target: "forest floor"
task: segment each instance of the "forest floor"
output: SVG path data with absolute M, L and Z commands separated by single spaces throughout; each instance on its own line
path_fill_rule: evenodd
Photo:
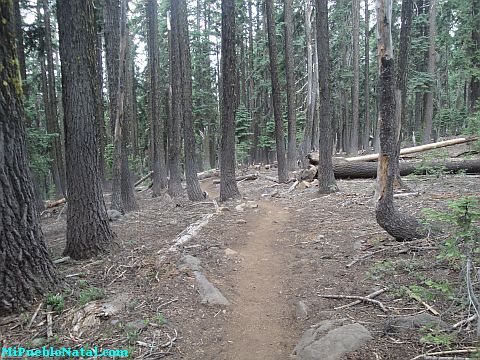
M 110 253 L 89 261 L 66 261 L 57 265 L 65 281 L 65 288 L 59 293 L 66 304 L 52 313 L 52 337 L 47 337 L 48 324 L 44 298 L 26 314 L 0 319 L 0 344 L 25 347 L 56 346 L 86 347 L 97 345 L 101 348 L 128 349 L 134 359 L 157 359 L 161 358 L 210 360 L 277 360 L 288 359 L 303 332 L 325 319 L 335 319 L 345 323 L 360 323 L 371 332 L 373 339 L 356 352 L 345 355 L 342 359 L 410 359 L 428 351 L 471 348 L 475 346 L 475 322 L 453 331 L 422 327 L 397 331 L 391 325 L 393 317 L 429 312 L 419 299 L 440 313 L 445 329 L 468 316 L 468 308 L 458 306 L 467 299 L 461 269 L 437 258 L 446 233 L 410 244 L 396 242 L 378 226 L 375 219 L 374 180 L 338 180 L 339 192 L 321 196 L 314 187 L 284 194 L 290 185 L 279 185 L 260 177 L 256 180 L 239 182 L 242 199 L 221 203 L 218 212 L 213 200 L 218 194 L 220 188 L 209 179 L 203 181 L 202 186 L 210 198 L 198 204 L 183 199 L 166 201 L 151 198 L 148 191 L 137 194 L 141 209 L 111 223 L 119 243 Z M 401 212 L 421 217 L 423 208 L 446 210 L 448 201 L 468 195 L 478 195 L 480 176 L 456 175 L 406 177 L 406 184 L 419 195 L 397 198 L 396 203 Z M 201 259 L 201 271 L 222 293 L 231 304 L 226 306 L 202 304 L 194 272 L 177 266 L 180 256 L 187 254 Z M 65 243 L 65 218 L 56 214 L 42 221 L 45 238 L 53 259 L 59 259 Z M 213 214 L 208 223 L 177 254 L 167 252 L 172 243 L 185 228 L 202 218 L 205 214 Z M 335 310 L 352 300 L 323 298 L 327 294 L 365 296 L 381 288 L 389 288 L 376 298 L 388 309 L 384 312 L 374 303 L 363 303 Z M 30 326 L 31 319 L 41 301 L 43 305 Z M 275 176 L 275 170 L 264 170 L 264 174 Z M 54 307 L 60 302 L 49 300 Z

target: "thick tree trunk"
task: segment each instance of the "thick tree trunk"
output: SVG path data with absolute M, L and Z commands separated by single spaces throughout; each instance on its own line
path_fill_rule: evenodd
M 100 98 L 97 102 L 97 114 L 99 131 L 98 132 L 98 139 L 97 139 L 99 150 L 99 166 L 100 178 L 103 185 L 106 181 L 105 170 L 105 149 L 107 142 L 107 136 L 105 127 L 104 104 L 103 81 L 103 39 L 102 34 L 97 27 L 97 44 L 96 49 L 97 63 L 98 73 L 97 82 L 98 90 Z
M 425 94 L 425 122 L 423 132 L 423 143 L 426 144 L 431 142 L 431 138 L 433 119 L 433 99 L 434 83 L 433 79 L 435 79 L 435 56 L 436 58 L 435 49 L 436 27 L 436 0 L 429 0 L 429 33 L 428 37 L 429 41 L 428 56 L 427 72 L 432 80 L 426 93 Z
M 360 84 L 359 49 L 359 27 L 360 5 L 360 0 L 352 0 L 352 35 L 353 49 L 352 48 L 353 55 L 353 80 L 352 103 L 352 126 L 350 146 L 350 154 L 358 154 L 359 124 L 359 90 Z
M 22 100 L 23 93 L 18 59 L 15 43 L 15 22 L 12 1 L 2 1 L 0 5 L 0 12 L 2 19 L 0 23 L 0 56 L 3 65 L 0 74 L 0 136 L 0 161 L 1 165 L 0 178 L 0 203 L 2 207 L 0 214 L 0 317 L 15 312 L 27 309 L 34 301 L 55 290 L 58 283 L 57 275 L 44 242 L 35 206 L 33 188 L 26 156 L 25 123 Z
M 480 109 L 478 102 L 480 98 L 480 59 L 479 55 L 480 49 L 480 0 L 472 0 L 472 14 L 473 18 L 472 35 L 472 40 L 471 51 L 473 55 L 471 60 L 473 68 L 476 70 L 471 77 L 470 82 L 470 110 L 469 108 L 471 114 Z
M 317 60 L 314 56 L 313 47 L 313 42 L 316 39 L 312 39 L 312 19 L 311 21 L 312 13 L 312 0 L 305 0 L 305 24 L 307 56 L 307 92 L 306 115 L 306 120 L 300 152 L 300 156 L 305 168 L 305 164 L 304 160 L 306 155 L 313 150 L 312 145 L 312 135 L 314 118 L 315 114 L 316 94 L 314 83 L 319 81 L 316 75 L 316 66 Z
M 147 4 L 146 13 L 148 24 L 148 68 L 149 82 L 148 105 L 150 124 L 150 148 L 152 157 L 151 162 L 151 168 L 154 173 L 153 180 L 152 195 L 155 197 L 161 195 L 167 187 L 167 170 L 165 161 L 164 140 L 165 126 L 159 115 L 159 109 L 158 68 L 159 66 L 158 61 L 159 57 L 158 50 L 158 27 L 157 0 L 148 0 Z
M 420 175 L 424 175 L 428 173 L 428 169 L 439 169 L 446 173 L 455 173 L 463 171 L 468 174 L 476 174 L 480 173 L 480 160 L 467 160 L 463 161 L 435 161 L 423 163 L 399 163 L 399 171 L 401 176 L 406 176 L 414 173 Z M 379 164 L 371 162 L 348 162 L 342 161 L 333 163 L 333 170 L 336 179 L 351 178 L 349 179 L 360 178 L 376 178 Z
M 196 151 L 194 125 L 193 121 L 192 92 L 192 79 L 191 58 L 189 44 L 188 24 L 186 0 L 179 0 L 178 15 L 172 11 L 172 19 L 178 16 L 177 22 L 173 21 L 171 22 L 178 25 L 178 44 L 173 43 L 174 46 L 179 46 L 179 50 L 181 67 L 181 92 L 176 93 L 181 97 L 182 105 L 184 146 L 185 166 L 185 170 L 188 198 L 192 201 L 198 201 L 204 198 L 197 176 L 197 164 L 195 152 Z
M 370 140 L 371 130 L 370 107 L 370 76 L 369 72 L 370 66 L 370 48 L 369 44 L 370 38 L 370 32 L 369 11 L 368 7 L 369 1 L 365 0 L 365 61 L 364 75 L 365 79 L 364 95 L 365 109 L 365 123 L 363 135 L 363 148 L 367 154 L 371 152 Z
M 222 76 L 221 119 L 221 131 L 220 192 L 220 200 L 225 201 L 231 198 L 237 197 L 239 193 L 235 177 L 235 110 L 234 105 L 235 93 L 234 89 L 235 77 L 235 0 L 222 0 L 222 45 L 221 72 Z
M 319 176 L 319 193 L 330 193 L 338 190 L 334 177 L 332 163 L 333 139 L 332 124 L 330 106 L 331 101 L 329 79 L 330 75 L 329 54 L 329 49 L 328 8 L 328 0 L 316 0 L 317 17 L 316 20 L 318 53 L 323 55 L 318 57 L 318 71 L 320 94 L 319 98 L 320 102 L 319 127 L 320 127 L 319 148 L 319 165 L 320 169 Z
M 380 109 L 379 113 L 380 135 L 380 145 L 381 149 L 378 167 L 377 179 L 378 191 L 378 199 L 376 211 L 377 223 L 398 241 L 411 240 L 421 237 L 420 225 L 415 218 L 402 214 L 395 208 L 393 200 L 393 187 L 395 179 L 394 168 L 398 164 L 397 145 L 398 133 L 399 129 L 395 113 L 396 109 L 395 100 L 395 74 L 392 44 L 391 26 L 392 8 L 392 0 L 376 0 L 378 37 L 378 61 L 380 69 L 379 74 L 379 97 Z
M 139 209 L 135 197 L 128 162 L 127 144 L 128 140 L 128 118 L 126 118 L 126 83 L 128 56 L 129 51 L 128 46 L 128 35 L 126 26 L 127 18 L 127 0 L 121 0 L 121 7 L 119 23 L 120 29 L 119 58 L 119 73 L 117 89 L 117 104 L 115 114 L 116 118 L 115 123 L 114 152 L 112 174 L 112 195 L 111 208 L 119 211 L 123 213 Z
M 119 54 L 120 32 L 119 22 L 120 16 L 120 0 L 104 0 L 103 11 L 104 28 L 105 48 L 106 65 L 108 85 L 109 113 L 110 125 L 110 134 L 112 139 L 114 138 L 115 128 L 115 116 L 117 104 L 117 91 L 119 72 Z
M 284 0 L 285 42 L 285 70 L 286 76 L 287 98 L 288 120 L 288 134 L 287 157 L 287 166 L 289 170 L 294 170 L 296 167 L 296 116 L 295 112 L 296 102 L 296 91 L 295 86 L 294 65 L 293 38 L 293 19 L 292 0 Z
M 271 80 L 272 88 L 272 95 L 275 125 L 275 132 L 276 148 L 278 168 L 278 179 L 280 183 L 285 183 L 288 179 L 287 165 L 285 155 L 285 144 L 283 124 L 281 98 L 278 70 L 277 59 L 276 33 L 275 29 L 274 6 L 273 0 L 266 0 L 267 31 Z
M 97 68 L 95 53 L 96 40 L 95 23 L 92 0 L 73 0 L 67 3 L 57 0 L 57 10 L 60 44 L 60 54 L 62 61 L 62 86 L 65 115 L 64 119 L 65 123 L 67 178 L 68 198 L 66 247 L 64 254 L 74 259 L 82 259 L 92 257 L 105 250 L 112 242 L 114 235 L 110 228 L 106 211 L 99 174 L 98 163 L 96 114 L 97 110 L 96 103 L 100 98 L 96 84 Z

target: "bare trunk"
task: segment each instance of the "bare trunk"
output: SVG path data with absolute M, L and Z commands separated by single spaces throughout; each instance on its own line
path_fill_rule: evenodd
M 296 95 L 294 71 L 293 35 L 293 19 L 292 0 L 284 0 L 285 32 L 285 69 L 286 75 L 287 97 L 288 119 L 288 129 L 287 166 L 289 170 L 294 170 L 296 167 L 296 118 L 295 114 L 296 100 Z
M 338 190 L 335 180 L 332 165 L 333 137 L 330 104 L 331 101 L 329 80 L 330 76 L 329 53 L 328 3 L 328 0 L 316 0 L 317 16 L 316 21 L 318 52 L 323 55 L 318 57 L 318 70 L 320 94 L 319 98 L 320 102 L 319 125 L 320 129 L 319 146 L 319 193 L 330 193 Z
M 239 193 L 235 177 L 235 113 L 234 104 L 235 94 L 234 90 L 235 72 L 235 0 L 222 0 L 222 54 L 221 73 L 222 77 L 221 118 L 221 142 L 220 181 L 220 200 L 225 201 L 231 198 L 237 197 Z
M 433 118 L 433 97 L 435 73 L 435 48 L 436 26 L 436 0 L 429 0 L 430 4 L 429 15 L 429 41 L 428 58 L 427 71 L 429 75 L 432 80 L 427 91 L 425 95 L 425 122 L 423 132 L 423 143 L 426 144 L 431 142 L 431 138 Z
M 351 142 L 350 153 L 355 155 L 358 153 L 359 145 L 358 147 L 359 131 L 359 75 L 360 71 L 359 64 L 359 26 L 360 4 L 360 0 L 352 0 L 352 26 L 353 56 L 353 80 L 352 103 L 352 119 Z
M 402 214 L 395 208 L 393 200 L 393 187 L 395 179 L 395 164 L 398 164 L 397 143 L 399 129 L 396 116 L 395 91 L 395 74 L 391 30 L 392 0 L 376 0 L 378 37 L 378 61 L 380 69 L 379 86 L 379 98 L 380 108 L 379 112 L 380 140 L 381 151 L 378 166 L 377 180 L 378 192 L 378 199 L 376 211 L 377 223 L 398 241 L 411 240 L 423 236 L 419 231 L 420 225 L 416 219 Z

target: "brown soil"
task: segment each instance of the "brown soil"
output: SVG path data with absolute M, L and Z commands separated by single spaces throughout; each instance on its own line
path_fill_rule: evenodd
M 234 274 L 234 281 L 236 289 L 230 321 L 226 329 L 228 343 L 224 359 L 233 359 L 244 360 L 257 359 L 274 360 L 286 358 L 291 351 L 294 340 L 285 325 L 291 315 L 291 309 L 283 293 L 283 264 L 288 256 L 279 242 L 288 213 L 267 201 L 261 201 L 257 212 L 249 214 L 245 219 L 247 223 L 243 233 L 248 238 L 245 244 L 233 247 L 242 259 L 242 264 L 239 270 Z
M 431 330 L 421 329 L 399 333 L 390 332 L 387 317 L 425 312 L 425 307 L 400 290 L 411 285 L 422 286 L 424 300 L 437 309 L 449 326 L 466 317 L 468 308 L 460 306 L 465 302 L 465 289 L 462 285 L 461 268 L 437 259 L 440 245 L 448 236 L 441 234 L 426 240 L 416 249 L 405 244 L 400 247 L 374 221 L 373 180 L 339 180 L 340 192 L 320 197 L 314 189 L 296 190 L 284 196 L 270 197 L 276 188 L 281 195 L 290 185 L 276 185 L 265 179 L 238 183 L 243 199 L 220 204 L 230 209 L 213 216 L 210 221 L 184 249 L 183 253 L 198 257 L 202 262 L 203 273 L 225 296 L 232 304 L 225 307 L 201 305 L 194 276 L 190 271 L 180 272 L 175 265 L 180 255 L 172 256 L 166 251 L 180 232 L 205 214 L 216 212 L 213 202 L 192 203 L 184 199 L 167 202 L 151 198 L 149 191 L 137 194 L 141 210 L 112 223 L 118 245 L 111 252 L 96 259 L 62 263 L 57 266 L 65 278 L 65 288 L 58 290 L 65 300 L 65 308 L 53 315 L 53 338 L 46 340 L 46 309 L 42 308 L 31 327 L 27 326 L 39 302 L 29 312 L 0 319 L 0 345 L 6 346 L 42 344 L 77 347 L 94 344 L 102 348 L 128 348 L 133 359 L 159 359 L 165 357 L 190 360 L 287 359 L 303 331 L 325 319 L 344 319 L 365 325 L 376 339 L 344 359 L 409 359 L 426 351 L 464 348 L 475 345 L 474 325 L 447 334 L 452 340 L 448 345 L 421 342 L 421 338 L 433 334 Z M 401 212 L 419 215 L 422 208 L 446 209 L 446 202 L 467 195 L 478 195 L 479 178 L 472 176 L 441 176 L 437 178 L 415 177 L 406 180 L 407 184 L 421 195 L 397 199 L 396 203 Z M 84 309 L 79 300 L 94 288 L 102 289 L 98 303 L 120 303 L 120 311 L 110 316 L 100 317 L 92 327 L 85 326 L 74 332 L 74 316 Z M 58 211 L 44 214 L 42 224 L 46 240 L 53 258 L 59 258 L 64 247 L 65 221 Z M 320 298 L 320 294 L 366 295 L 381 287 L 389 287 L 388 291 L 377 298 L 390 309 L 386 315 L 374 304 L 362 304 L 339 310 L 333 309 L 349 300 Z M 296 318 L 295 305 L 301 300 L 308 305 L 308 318 Z M 452 289 L 448 294 L 425 284 L 427 280 L 450 284 Z M 206 179 L 201 186 L 212 196 L 218 196 L 219 186 Z M 234 206 L 249 200 L 260 207 L 238 212 Z M 371 251 L 383 250 L 347 268 L 347 264 Z M 161 255 L 167 255 L 167 261 L 158 263 Z M 226 255 L 226 249 L 235 250 L 236 254 Z M 478 294 L 479 280 L 474 278 Z M 266 175 L 275 176 L 274 170 Z

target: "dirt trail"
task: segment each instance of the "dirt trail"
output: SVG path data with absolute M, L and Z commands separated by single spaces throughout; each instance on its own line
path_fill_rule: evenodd
M 224 359 L 233 360 L 276 360 L 287 359 L 290 353 L 293 339 L 288 332 L 287 320 L 291 315 L 291 311 L 282 292 L 282 280 L 285 281 L 284 271 L 285 258 L 284 247 L 279 245 L 279 239 L 282 235 L 282 229 L 288 214 L 277 204 L 263 200 L 259 204 L 259 211 L 250 213 L 244 217 L 247 221 L 244 236 L 245 242 L 235 249 L 243 260 L 242 264 L 235 277 L 235 288 L 236 296 L 233 300 L 232 316 L 226 328 L 226 336 L 228 343 Z

